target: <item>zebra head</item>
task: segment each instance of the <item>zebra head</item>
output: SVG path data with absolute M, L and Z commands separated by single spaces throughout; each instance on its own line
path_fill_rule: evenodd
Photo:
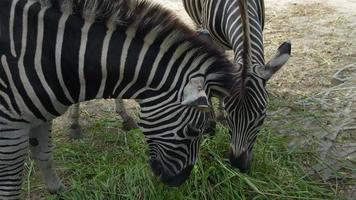
M 165 101 L 158 103 L 140 103 L 141 107 L 140 120 L 139 124 L 146 137 L 149 149 L 150 165 L 155 175 L 164 183 L 169 186 L 180 186 L 189 176 L 196 160 L 199 146 L 200 134 L 206 120 L 206 113 L 203 111 L 209 107 L 208 99 L 204 90 L 202 78 L 192 78 L 184 89 L 181 101 L 174 100 L 179 98 L 176 92 L 163 96 L 170 96 Z M 160 97 L 164 99 L 165 97 Z
M 284 42 L 279 48 L 276 55 L 264 66 L 258 65 L 252 65 L 251 70 L 245 78 L 242 87 L 224 100 L 225 108 L 228 114 L 227 119 L 229 125 L 231 137 L 230 152 L 230 161 L 233 166 L 238 168 L 243 172 L 247 170 L 252 159 L 252 149 L 260 129 L 266 116 L 266 112 L 268 101 L 268 95 L 266 89 L 266 83 L 274 73 L 278 71 L 288 60 L 291 52 L 291 44 L 288 42 Z
M 225 109 L 228 113 L 227 120 L 229 125 L 231 137 L 230 152 L 230 161 L 233 166 L 238 168 L 243 172 L 248 170 L 253 156 L 252 151 L 255 141 L 265 118 L 268 101 L 268 95 L 266 89 L 266 83 L 289 59 L 291 51 L 291 42 L 285 42 L 279 47 L 275 56 L 266 64 L 260 64 L 253 60 L 253 51 L 251 50 L 250 21 L 247 9 L 247 0 L 240 0 L 239 3 L 244 40 L 243 51 L 241 56 L 242 62 L 239 62 L 241 67 L 242 80 L 241 85 L 237 88 L 233 94 L 225 99 Z
M 193 109 L 183 109 L 168 115 L 171 115 L 165 118 L 172 127 L 162 128 L 164 129 L 158 129 L 144 133 L 147 140 L 150 158 L 149 163 L 154 174 L 165 184 L 173 187 L 181 185 L 188 178 L 195 163 L 197 157 L 199 145 L 201 129 L 198 124 L 199 123 L 191 122 L 185 119 L 190 119 L 196 114 Z M 162 121 L 159 123 L 167 123 L 167 121 Z M 199 117 L 204 117 L 204 114 Z
M 210 92 L 210 89 L 215 87 L 219 84 L 215 79 L 221 79 L 220 82 L 224 81 L 223 85 L 227 83 L 232 85 L 230 75 L 226 76 L 220 74 L 212 69 L 213 72 L 205 76 L 201 76 L 199 72 L 182 82 L 183 87 L 177 91 L 172 91 L 149 100 L 140 102 L 141 109 L 139 125 L 147 140 L 150 160 L 149 163 L 155 175 L 164 183 L 169 186 L 179 186 L 188 178 L 196 161 L 199 149 L 200 136 L 204 128 L 209 115 L 207 111 L 210 111 L 210 107 L 207 94 L 214 93 L 214 91 Z M 227 91 L 216 91 L 216 93 L 223 93 Z M 229 68 L 233 68 L 231 63 Z

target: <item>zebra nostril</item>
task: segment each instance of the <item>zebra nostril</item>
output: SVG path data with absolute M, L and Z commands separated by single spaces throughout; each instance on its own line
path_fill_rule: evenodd
M 156 160 L 150 160 L 150 165 L 152 170 L 155 175 L 159 177 L 160 175 L 161 177 L 162 171 L 162 165 Z

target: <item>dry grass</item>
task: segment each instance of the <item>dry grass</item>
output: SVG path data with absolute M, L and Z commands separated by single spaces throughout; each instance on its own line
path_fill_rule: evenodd
M 305 5 L 301 4 L 295 4 L 288 7 L 287 11 L 283 11 L 274 12 L 267 9 L 267 22 L 265 32 L 266 57 L 270 58 L 274 51 L 282 41 L 289 39 L 292 41 L 293 47 L 292 57 L 287 66 L 282 69 L 280 73 L 275 76 L 271 82 L 271 90 L 289 94 L 293 96 L 301 95 L 306 96 L 316 93 L 330 86 L 330 81 L 333 74 L 337 68 L 350 62 L 355 54 L 355 49 L 351 47 L 355 45 L 355 40 L 350 40 L 349 34 L 353 28 L 348 26 L 347 19 L 341 16 L 333 9 L 323 4 L 314 3 Z

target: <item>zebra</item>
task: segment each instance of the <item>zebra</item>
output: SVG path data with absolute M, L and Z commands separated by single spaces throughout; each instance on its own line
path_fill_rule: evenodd
M 68 116 L 70 125 L 69 128 L 69 137 L 72 139 L 77 139 L 82 138 L 82 129 L 79 122 L 80 112 L 79 114 L 80 108 L 80 104 L 78 103 L 79 104 L 75 104 L 69 108 L 69 112 Z M 127 131 L 138 128 L 138 126 L 135 120 L 129 115 L 127 109 L 126 111 L 125 105 L 123 99 L 115 99 L 115 110 L 118 115 L 123 119 L 123 128 L 126 132 Z
M 49 191 L 53 193 L 61 191 L 64 187 L 56 172 L 51 151 L 51 125 L 54 118 L 61 115 L 73 104 L 93 99 L 111 98 L 136 99 L 141 108 L 139 126 L 147 141 L 149 156 L 149 164 L 154 174 L 167 186 L 179 186 L 188 178 L 197 158 L 202 129 L 205 123 L 210 106 L 208 100 L 213 95 L 222 98 L 231 94 L 239 82 L 238 75 L 240 70 L 220 52 L 201 40 L 196 33 L 185 25 L 171 12 L 155 4 L 144 1 L 112 0 L 1 0 L 0 6 L 0 199 L 19 199 L 21 190 L 23 166 L 29 149 L 36 164 Z
M 207 31 L 214 42 L 220 49 L 232 49 L 234 52 L 234 62 L 243 68 L 241 86 L 237 92 L 225 98 L 223 102 L 230 133 L 231 137 L 230 150 L 230 163 L 244 173 L 249 169 L 252 158 L 252 150 L 257 136 L 260 130 L 266 115 L 266 110 L 268 102 L 268 95 L 266 89 L 266 84 L 273 74 L 277 72 L 289 59 L 291 51 L 291 44 L 289 41 L 285 42 L 279 47 L 275 56 L 266 64 L 264 59 L 263 38 L 262 34 L 265 20 L 265 9 L 263 0 L 183 0 L 183 4 L 188 14 L 199 27 Z

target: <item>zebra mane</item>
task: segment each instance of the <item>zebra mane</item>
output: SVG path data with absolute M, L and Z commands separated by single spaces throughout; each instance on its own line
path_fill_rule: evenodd
M 192 35 L 196 33 L 178 19 L 175 14 L 156 3 L 152 3 L 145 0 L 32 0 L 40 3 L 42 7 L 51 7 L 56 8 L 62 12 L 69 15 L 74 14 L 81 17 L 88 22 L 103 22 L 110 28 L 114 29 L 119 26 L 129 25 L 133 23 L 140 23 L 140 26 L 155 26 L 158 32 L 160 30 L 166 30 L 172 28 L 176 28 L 186 34 Z
M 242 77 L 243 79 L 247 77 L 248 73 L 248 69 L 252 64 L 251 42 L 250 33 L 250 25 L 248 11 L 248 5 L 247 1 L 249 0 L 239 0 L 239 6 L 241 18 L 241 21 L 243 29 L 243 48 L 242 57 L 243 61 L 242 72 Z

